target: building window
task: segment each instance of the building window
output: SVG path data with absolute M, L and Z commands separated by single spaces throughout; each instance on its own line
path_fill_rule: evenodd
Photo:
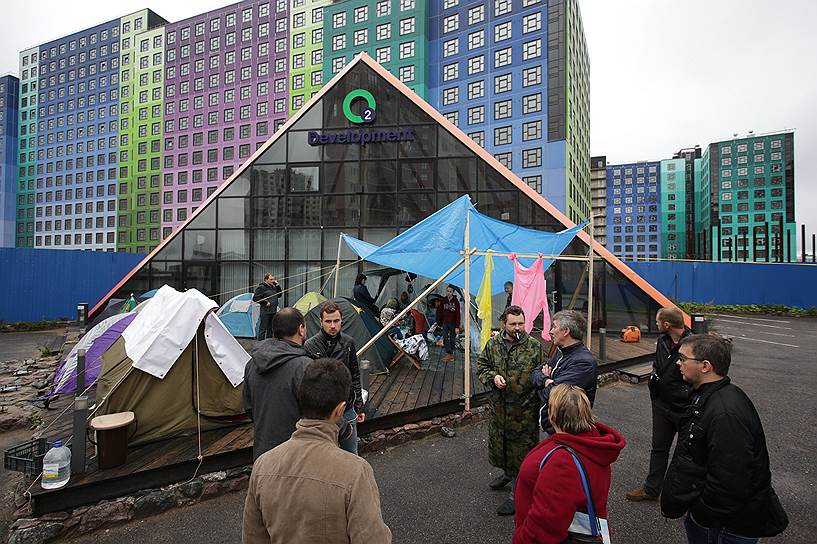
M 523 97 L 523 114 L 530 114 L 536 112 L 540 112 L 542 109 L 542 93 L 535 93 L 537 94 L 528 95 Z
M 471 75 L 479 73 L 484 71 L 485 60 L 484 59 L 484 55 L 479 55 L 468 60 L 468 74 Z
M 443 66 L 443 81 L 449 81 L 458 77 L 458 63 L 454 63 Z
M 391 35 L 391 23 L 385 23 L 383 24 L 377 25 L 376 30 L 376 34 L 377 40 L 382 40 L 389 39 Z
M 512 0 L 495 0 L 494 8 L 495 14 L 497 17 L 511 12 L 512 6 Z
M 337 51 L 346 47 L 346 34 L 339 34 L 341 35 L 334 36 L 332 40 L 332 47 L 333 51 Z
M 384 17 L 390 15 L 391 0 L 382 0 L 377 3 L 376 7 L 377 17 Z
M 485 5 L 479 5 L 468 10 L 468 22 L 469 26 L 474 25 L 480 23 L 484 21 L 485 11 Z
M 509 47 L 496 51 L 494 54 L 494 68 L 499 68 L 511 64 L 512 60 L 512 49 Z
M 512 37 L 511 20 L 503 23 L 499 24 L 494 27 L 494 42 L 497 43 L 503 41 Z
M 415 41 L 410 41 L 412 42 L 408 42 L 400 44 L 400 59 L 403 59 L 413 57 L 415 54 Z
M 459 113 L 458 111 L 454 111 L 444 114 L 444 115 L 447 120 L 456 126 L 459 126 Z
M 529 68 L 523 70 L 523 87 L 526 87 L 536 85 L 540 85 L 542 81 L 542 70 L 541 66 L 537 66 Z
M 446 106 L 457 103 L 458 102 L 459 88 L 454 86 L 453 88 L 445 89 L 443 92 L 443 105 Z
M 346 25 L 346 12 L 340 12 L 333 15 L 332 24 L 333 22 L 333 28 L 340 28 Z
M 354 9 L 354 22 L 356 23 L 365 22 L 368 18 L 368 6 L 361 6 Z
M 522 163 L 523 168 L 541 167 L 542 163 L 542 148 L 539 147 L 535 148 L 522 150 Z
M 443 47 L 443 57 L 448 57 L 459 53 L 459 40 L 456 38 L 444 42 Z
M 541 139 L 542 135 L 542 122 L 543 121 L 539 120 L 523 123 L 522 127 L 523 141 L 533 140 L 537 139 Z
M 524 43 L 523 46 L 523 60 L 528 60 L 538 58 L 541 54 L 541 39 L 537 39 L 532 41 Z
M 412 66 L 407 66 L 399 68 L 399 77 L 402 82 L 410 82 L 414 81 L 415 77 L 415 68 L 412 64 Z
M 512 90 L 512 73 L 508 73 L 494 77 L 494 90 L 495 94 L 498 94 L 510 91 Z
M 468 108 L 468 124 L 470 125 L 483 123 L 485 119 L 485 106 L 482 105 Z
M 512 152 L 507 152 L 505 153 L 499 153 L 494 155 L 497 160 L 504 166 L 512 171 Z
M 482 147 L 484 147 L 485 132 L 483 131 L 476 131 L 478 132 L 473 132 L 468 134 L 469 137 L 476 143 Z
M 499 120 L 509 118 L 512 116 L 512 100 L 505 100 L 494 103 L 494 119 Z
M 368 28 L 364 28 L 355 31 L 353 40 L 355 46 L 365 45 L 368 40 Z
M 468 99 L 471 100 L 480 98 L 484 98 L 485 88 L 485 84 L 484 80 L 479 80 L 468 84 Z
M 443 32 L 446 33 L 456 31 L 459 27 L 458 20 L 459 14 L 454 14 L 444 18 L 443 23 Z
M 404 35 L 409 34 L 415 32 L 415 17 L 411 17 L 406 19 L 401 20 L 399 24 L 400 31 L 400 35 Z
M 390 52 L 391 50 L 389 46 L 384 47 L 376 49 L 376 59 L 378 63 L 383 64 L 389 62 L 391 57 Z
M 494 130 L 494 145 L 506 145 L 512 143 L 512 126 L 505 126 L 503 127 L 496 127 Z
M 480 47 L 484 46 L 485 42 L 484 35 L 484 30 L 479 30 L 479 31 L 468 34 L 468 49 L 471 50 Z
M 524 34 L 541 30 L 541 12 L 536 12 L 531 14 L 523 17 L 523 22 L 522 26 Z

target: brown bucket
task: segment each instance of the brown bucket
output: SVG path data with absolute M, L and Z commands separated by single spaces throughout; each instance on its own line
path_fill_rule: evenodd
M 135 422 L 135 414 L 131 412 L 121 412 L 96 417 L 92 419 L 89 428 L 96 435 L 96 441 L 89 435 L 89 440 L 96 446 L 98 469 L 106 469 L 116 467 L 125 463 L 127 457 L 128 427 Z

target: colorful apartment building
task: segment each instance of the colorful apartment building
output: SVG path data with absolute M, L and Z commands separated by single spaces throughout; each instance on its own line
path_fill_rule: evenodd
M 21 52 L 17 159 L 14 166 L 16 208 L 14 214 L 17 246 L 148 252 L 186 218 L 290 117 L 360 52 L 366 52 L 576 222 L 590 215 L 588 58 L 577 0 L 344 0 L 247 0 L 172 23 L 147 8 Z M 489 206 L 516 209 L 513 194 L 494 193 Z M 439 172 L 431 176 L 464 175 L 476 181 L 475 173 Z
M 17 185 L 18 122 L 19 96 L 20 83 L 18 78 L 12 75 L 0 76 L 0 247 L 15 247 L 15 224 Z
M 605 156 L 591 157 L 591 198 L 592 212 L 594 220 L 594 234 L 596 241 L 605 246 L 607 242 L 607 174 L 607 160 Z
M 757 135 L 750 133 L 745 136 L 712 143 L 708 147 L 702 158 L 701 170 L 707 181 L 709 190 L 710 258 L 714 260 L 753 261 L 786 261 L 797 256 L 794 187 L 794 133 L 789 131 Z
M 662 258 L 661 218 L 660 213 L 661 200 L 660 161 L 607 165 L 607 247 L 615 254 L 623 259 Z M 670 195 L 667 200 L 672 201 L 674 195 Z

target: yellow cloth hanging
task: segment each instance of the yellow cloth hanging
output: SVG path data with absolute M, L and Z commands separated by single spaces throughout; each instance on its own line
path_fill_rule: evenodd
M 492 261 L 492 256 L 489 251 L 484 258 L 484 274 L 482 280 L 476 299 L 478 310 L 478 316 L 482 324 L 480 339 L 481 347 L 483 350 L 491 336 L 492 313 L 491 275 L 493 266 Z

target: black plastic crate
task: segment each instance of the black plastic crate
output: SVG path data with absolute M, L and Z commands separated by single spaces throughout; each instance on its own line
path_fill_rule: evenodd
M 43 459 L 47 450 L 47 442 L 45 438 L 38 438 L 6 449 L 4 453 L 4 465 L 5 469 L 24 473 L 31 476 L 37 476 L 42 472 L 43 464 Z

